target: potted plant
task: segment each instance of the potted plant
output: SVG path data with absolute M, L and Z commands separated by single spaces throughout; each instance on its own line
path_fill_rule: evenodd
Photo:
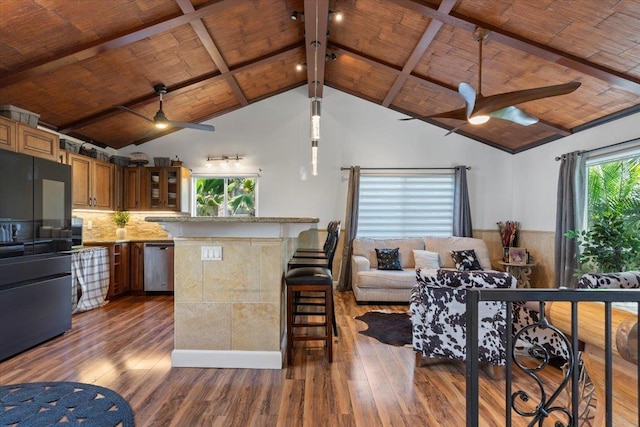
M 118 240 L 122 240 L 126 239 L 126 229 L 124 228 L 130 220 L 130 215 L 128 211 L 117 211 L 114 215 L 114 221 L 118 227 L 116 231 L 116 235 Z

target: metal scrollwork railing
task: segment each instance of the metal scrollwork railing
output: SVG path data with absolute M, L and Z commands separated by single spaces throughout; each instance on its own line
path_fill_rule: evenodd
M 514 365 L 527 376 L 533 380 L 537 387 L 539 392 L 537 404 L 531 410 L 532 404 L 522 406 L 521 402 L 528 403 L 534 398 L 530 393 L 520 390 L 513 392 L 511 396 L 511 406 L 518 415 L 532 418 L 529 425 L 544 425 L 545 420 L 553 413 L 561 413 L 566 419 L 566 423 L 557 420 L 553 427 L 566 427 L 574 425 L 573 416 L 567 408 L 560 406 L 552 406 L 562 392 L 568 386 L 575 366 L 573 358 L 573 352 L 569 351 L 569 357 L 566 362 L 562 380 L 548 398 L 549 393 L 545 388 L 545 384 L 538 374 L 549 366 L 552 356 L 547 348 L 537 343 L 533 343 L 523 352 L 515 346 L 511 348 Z M 513 342 L 523 341 L 528 332 L 533 332 L 538 328 L 542 330 L 548 329 L 556 334 L 566 348 L 571 349 L 571 344 L 568 338 L 558 329 L 548 323 L 544 313 L 544 302 L 540 302 L 539 321 L 521 328 L 513 336 Z

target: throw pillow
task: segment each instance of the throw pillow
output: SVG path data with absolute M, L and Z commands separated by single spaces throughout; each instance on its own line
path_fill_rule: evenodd
M 378 265 L 378 269 L 383 270 L 402 270 L 400 259 L 399 248 L 391 249 L 386 248 L 380 249 L 376 248 L 376 253 Z
M 439 255 L 437 252 L 433 252 L 424 250 L 413 250 L 415 265 L 416 269 L 437 269 L 440 267 L 439 262 Z
M 457 270 L 461 271 L 465 271 L 482 270 L 481 265 L 476 255 L 475 250 L 471 249 L 468 250 L 452 251 L 451 254 Z

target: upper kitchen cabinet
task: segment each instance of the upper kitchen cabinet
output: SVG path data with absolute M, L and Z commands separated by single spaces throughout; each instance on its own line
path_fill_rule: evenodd
M 72 168 L 72 181 L 73 185 L 72 206 L 75 209 L 90 209 L 113 210 L 114 206 L 113 200 L 114 194 L 114 165 L 106 162 L 100 161 L 83 155 L 68 153 L 68 163 Z
M 16 139 L 17 131 L 17 123 L 9 119 L 0 116 L 0 148 L 6 149 L 12 151 L 17 151 L 17 143 Z
M 113 205 L 113 209 L 117 211 L 126 210 L 124 206 L 124 189 L 125 189 L 123 166 L 114 165 L 114 186 Z
M 58 135 L 8 119 L 4 117 L 0 116 L 0 148 L 1 148 L 58 162 L 59 140 Z
M 189 209 L 189 185 L 190 173 L 189 169 L 182 167 L 155 167 L 146 169 L 145 183 L 142 187 L 145 191 L 146 210 L 160 210 L 182 212 L 187 212 Z
M 59 139 L 58 135 L 20 123 L 17 124 L 17 140 L 18 152 L 47 159 L 55 162 L 59 161 L 58 157 L 59 145 Z
M 143 186 L 146 181 L 146 172 L 144 167 L 124 167 L 124 210 L 144 210 L 145 206 L 143 202 L 142 194 L 146 192 L 143 187 Z

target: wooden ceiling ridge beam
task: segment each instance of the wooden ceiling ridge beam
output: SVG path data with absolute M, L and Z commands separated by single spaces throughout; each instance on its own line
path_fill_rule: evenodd
M 304 0 L 304 17 L 306 52 L 307 78 L 309 85 L 308 92 L 310 98 L 317 97 L 322 99 L 323 91 L 325 68 L 325 61 L 327 49 L 327 36 L 329 13 L 329 0 Z
M 188 87 L 202 82 L 207 80 L 216 81 L 220 79 L 224 79 L 229 75 L 235 75 L 279 58 L 288 55 L 292 52 L 304 46 L 304 42 L 297 42 L 270 54 L 265 55 L 250 62 L 248 62 L 230 70 L 226 73 L 221 73 L 218 71 L 197 77 L 167 88 L 168 93 L 172 93 L 179 92 Z M 108 109 L 73 122 L 65 124 L 59 127 L 58 132 L 66 134 L 72 131 L 97 122 L 122 112 L 123 111 L 113 108 Z M 127 102 L 121 105 L 131 108 L 137 105 L 147 103 L 158 99 L 157 94 L 151 92 L 150 94 Z
M 473 32 L 477 25 L 491 31 L 490 39 L 495 41 L 568 68 L 617 86 L 634 93 L 640 94 L 640 79 L 634 77 L 576 56 L 525 38 L 476 19 L 454 12 L 448 14 L 442 13 L 429 4 L 419 0 L 388 0 L 401 7 L 420 13 L 447 24 Z
M 200 18 L 192 21 L 190 23 L 196 34 L 199 38 L 216 66 L 226 78 L 228 84 L 234 93 L 235 97 L 242 106 L 248 105 L 248 101 L 233 75 L 229 74 L 229 68 L 218 48 L 211 35 Z M 175 0 L 185 15 L 196 11 L 190 0 Z
M 186 24 L 211 14 L 223 11 L 246 1 L 247 0 L 227 0 L 213 3 L 199 9 L 194 12 L 167 19 L 163 19 L 140 27 L 132 31 L 105 39 L 90 43 L 78 48 L 55 55 L 51 58 L 47 58 L 29 63 L 15 70 L 11 70 L 0 76 L 0 87 L 11 85 L 27 79 L 36 77 L 42 74 L 52 72 L 62 67 L 82 61 L 108 51 L 113 50 Z
M 382 102 L 382 106 L 388 107 L 399 92 L 413 70 L 435 38 L 437 34 L 443 25 L 442 21 L 432 19 L 410 55 L 403 68 L 401 73 L 397 76 L 395 81 Z M 443 0 L 438 9 L 439 12 L 449 14 L 457 2 L 457 0 Z

